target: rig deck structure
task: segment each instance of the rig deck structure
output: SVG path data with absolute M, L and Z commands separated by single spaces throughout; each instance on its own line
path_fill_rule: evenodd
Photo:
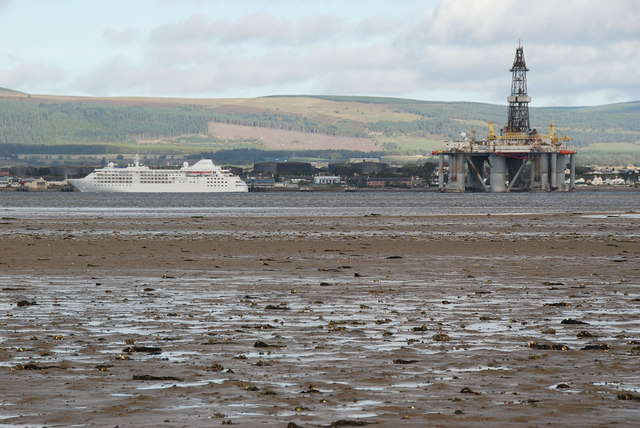
M 500 135 L 496 135 L 494 123 L 489 122 L 489 136 L 483 140 L 476 140 L 474 131 L 471 139 L 463 133 L 463 140 L 447 142 L 444 150 L 431 152 L 439 158 L 439 187 L 440 191 L 457 192 L 473 191 L 490 192 L 533 191 L 573 191 L 575 187 L 575 150 L 566 144 L 571 140 L 567 136 L 557 137 L 554 125 L 550 125 L 550 131 L 548 135 L 539 134 L 535 129 L 530 129 L 528 103 L 532 100 L 527 94 L 526 74 L 527 70 L 524 58 L 523 47 L 518 46 L 512 69 L 511 95 L 507 99 L 509 105 L 507 126 L 501 130 Z M 565 183 L 567 162 L 569 166 L 569 182 Z M 445 172 L 445 157 L 448 157 L 448 168 Z

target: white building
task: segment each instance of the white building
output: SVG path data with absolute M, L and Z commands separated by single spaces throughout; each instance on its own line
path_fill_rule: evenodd
M 320 175 L 316 175 L 318 176 L 314 176 L 314 184 L 322 184 L 327 185 L 334 184 L 338 184 L 341 182 L 341 178 L 338 176 Z

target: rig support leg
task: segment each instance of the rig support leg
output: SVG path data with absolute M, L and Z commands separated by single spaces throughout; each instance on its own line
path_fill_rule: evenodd
M 569 155 L 570 157 L 570 186 L 569 191 L 574 191 L 575 189 L 575 172 L 576 162 L 575 153 Z
M 564 154 L 557 154 L 556 159 L 557 164 L 556 167 L 556 173 L 557 175 L 556 180 L 556 184 L 558 191 L 565 191 L 567 190 L 565 182 L 566 159 Z
M 439 153 L 438 158 L 438 183 L 439 189 L 440 191 L 444 191 L 444 185 L 445 187 L 444 178 L 444 155 L 443 153 Z
M 549 190 L 555 191 L 557 188 L 557 155 L 554 151 L 554 153 L 551 153 L 551 159 L 550 164 L 551 168 L 550 177 L 550 185 L 551 189 Z
M 500 155 L 492 154 L 491 153 L 489 163 L 490 161 L 490 180 L 491 192 L 506 192 L 506 183 L 507 175 L 506 158 Z
M 451 179 L 447 186 L 453 191 L 462 192 L 466 191 L 465 190 L 466 172 L 466 167 L 465 156 L 462 154 L 455 153 L 457 154 L 450 155 L 449 167 L 451 175 Z

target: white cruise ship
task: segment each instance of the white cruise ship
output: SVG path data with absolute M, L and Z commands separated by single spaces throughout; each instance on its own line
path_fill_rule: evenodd
M 174 192 L 179 193 L 194 192 L 247 192 L 248 188 L 246 183 L 228 170 L 216 165 L 209 159 L 203 159 L 190 166 L 186 161 L 180 169 L 151 169 L 140 164 L 137 155 L 134 164 L 126 167 L 118 167 L 113 163 L 109 163 L 107 167 L 96 169 L 84 178 L 80 179 L 67 179 L 67 182 L 82 192 L 146 192 L 155 193 Z

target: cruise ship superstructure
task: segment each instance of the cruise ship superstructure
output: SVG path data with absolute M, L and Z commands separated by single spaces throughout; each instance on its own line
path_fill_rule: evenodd
M 227 192 L 247 192 L 248 188 L 246 183 L 239 177 L 230 171 L 215 164 L 209 159 L 202 159 L 190 166 L 186 161 L 180 169 L 152 169 L 139 163 L 137 155 L 134 163 L 124 167 L 118 167 L 113 163 L 109 163 L 106 167 L 97 169 L 84 178 L 80 179 L 67 179 L 67 182 L 82 192 L 116 192 L 183 193 L 187 192 L 192 193 L 200 192 L 204 193 Z

